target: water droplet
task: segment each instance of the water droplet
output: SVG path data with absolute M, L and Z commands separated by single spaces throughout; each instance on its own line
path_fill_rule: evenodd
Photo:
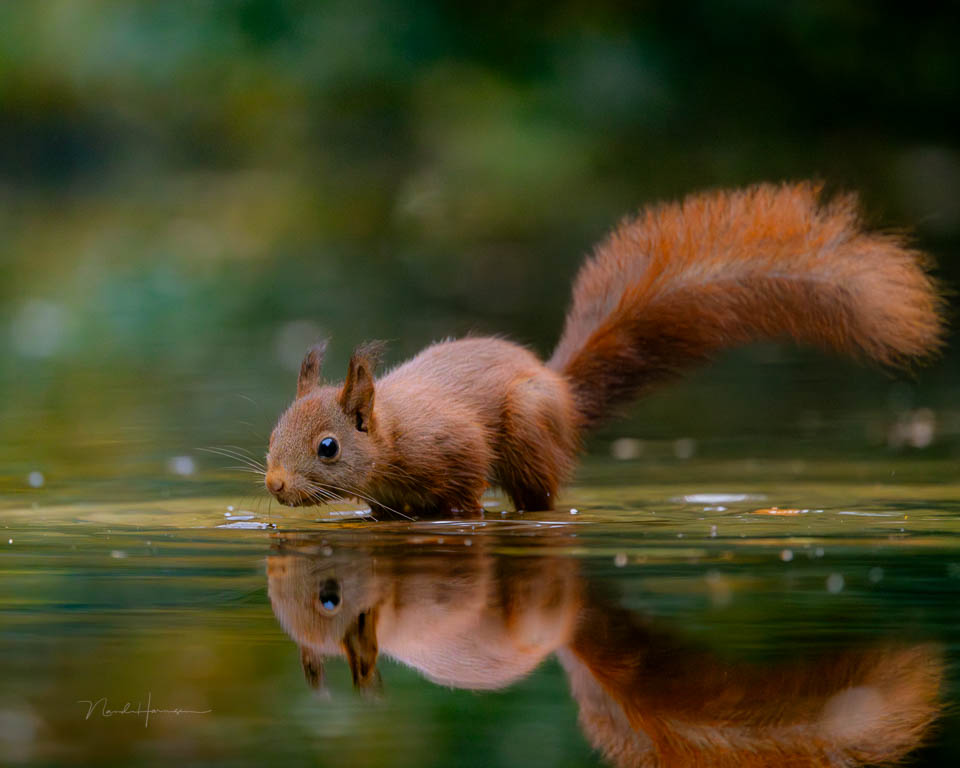
M 826 590 L 832 594 L 837 594 L 843 590 L 845 583 L 844 577 L 838 573 L 833 573 L 826 579 Z
M 70 324 L 70 318 L 62 306 L 51 301 L 40 299 L 31 299 L 24 303 L 12 319 L 9 330 L 12 343 L 17 352 L 25 357 L 48 358 L 55 354 L 62 346 Z
M 189 456 L 177 456 L 169 459 L 167 465 L 168 471 L 174 474 L 182 476 L 186 476 L 194 474 L 196 468 L 193 458 Z
M 248 529 L 250 530 L 259 529 L 276 528 L 275 524 L 271 523 L 257 521 L 243 520 L 236 521 L 219 525 L 218 528 L 239 529 Z
M 610 446 L 610 452 L 612 457 L 618 460 L 630 460 L 638 458 L 644 453 L 644 445 L 642 441 L 634 438 L 624 437 L 613 441 Z
M 767 497 L 760 494 L 732 493 L 696 493 L 683 496 L 673 499 L 675 501 L 696 504 L 711 504 L 734 503 L 746 501 L 762 501 Z
M 697 445 L 695 440 L 691 438 L 681 438 L 674 441 L 673 450 L 675 457 L 679 459 L 684 460 L 692 458 L 695 454 Z

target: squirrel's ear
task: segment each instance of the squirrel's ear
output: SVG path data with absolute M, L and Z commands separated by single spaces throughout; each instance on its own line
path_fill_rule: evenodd
M 364 432 L 369 431 L 373 412 L 374 398 L 374 371 L 384 348 L 383 342 L 369 342 L 357 348 L 350 359 L 347 376 L 339 396 L 339 403 L 346 414 L 355 416 L 357 429 Z
M 325 678 L 323 658 L 308 646 L 304 645 L 300 647 L 300 659 L 306 681 L 309 687 L 319 695 L 324 695 L 328 693 L 325 682 Z
M 377 694 L 381 686 L 381 678 L 376 666 L 378 655 L 378 644 L 376 634 L 376 608 L 359 614 L 356 620 L 351 624 L 342 640 L 342 644 L 350 669 L 355 689 L 365 694 Z
M 299 399 L 319 385 L 319 376 L 328 341 L 324 340 L 310 348 L 302 361 L 297 384 L 297 398 Z

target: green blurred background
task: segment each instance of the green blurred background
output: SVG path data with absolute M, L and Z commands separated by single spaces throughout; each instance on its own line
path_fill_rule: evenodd
M 960 269 L 960 65 L 957 4 L 878 2 L 506 2 L 493 7 L 412 0 L 312 3 L 272 0 L 185 3 L 37 1 L 0 4 L 0 491 L 26 499 L 29 472 L 41 472 L 49 498 L 129 493 L 184 469 L 195 484 L 219 464 L 195 452 L 200 446 L 230 444 L 261 452 L 276 414 L 290 397 L 304 347 L 323 334 L 334 338 L 326 374 L 338 379 L 353 344 L 370 337 L 391 340 L 389 362 L 398 362 L 432 340 L 473 331 L 503 333 L 546 354 L 557 337 L 572 277 L 583 255 L 622 216 L 646 203 L 709 187 L 818 176 L 832 189 L 859 189 L 872 222 L 908 230 L 937 259 L 939 277 L 955 285 Z M 623 435 L 645 441 L 618 445 L 639 460 L 674 461 L 689 456 L 911 455 L 960 458 L 960 357 L 953 351 L 913 376 L 892 376 L 784 345 L 766 344 L 724 356 L 717 365 L 637 406 L 631 419 L 609 427 L 590 446 L 598 454 Z M 195 456 L 196 467 L 170 462 L 174 456 Z

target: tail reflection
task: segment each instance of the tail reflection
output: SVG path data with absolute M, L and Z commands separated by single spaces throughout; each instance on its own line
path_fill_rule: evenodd
M 938 712 L 943 663 L 939 649 L 932 645 L 886 645 L 837 653 L 816 660 L 770 666 L 734 664 L 697 649 L 601 596 L 580 574 L 575 559 L 550 556 L 496 558 L 477 547 L 453 551 L 421 546 L 411 554 L 377 550 L 359 540 L 354 544 L 338 540 L 334 553 L 318 537 L 282 538 L 268 561 L 269 594 L 277 619 L 299 646 L 307 683 L 322 690 L 324 657 L 345 656 L 356 686 L 366 693 L 380 688 L 376 659 L 381 652 L 414 668 L 435 683 L 459 688 L 494 689 L 506 687 L 533 670 L 550 654 L 558 655 L 580 710 L 580 724 L 592 744 L 617 766 L 847 766 L 893 762 L 917 747 Z
M 686 648 L 672 635 L 649 628 L 638 617 L 620 609 L 585 604 L 577 632 L 558 654 L 580 709 L 580 722 L 591 741 L 615 765 L 726 766 L 848 766 L 894 762 L 916 748 L 938 712 L 938 693 L 943 669 L 941 654 L 933 645 L 898 646 L 892 645 L 843 652 L 810 661 L 764 667 L 723 661 L 701 650 Z

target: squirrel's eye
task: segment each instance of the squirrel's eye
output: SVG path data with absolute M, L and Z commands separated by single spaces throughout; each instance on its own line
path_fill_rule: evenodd
M 324 612 L 331 613 L 336 612 L 340 605 L 341 601 L 339 583 L 333 579 L 328 579 L 320 588 L 317 598 L 319 605 Z
M 320 441 L 317 451 L 318 455 L 321 459 L 334 459 L 339 453 L 340 448 L 336 439 L 332 437 L 327 437 Z

